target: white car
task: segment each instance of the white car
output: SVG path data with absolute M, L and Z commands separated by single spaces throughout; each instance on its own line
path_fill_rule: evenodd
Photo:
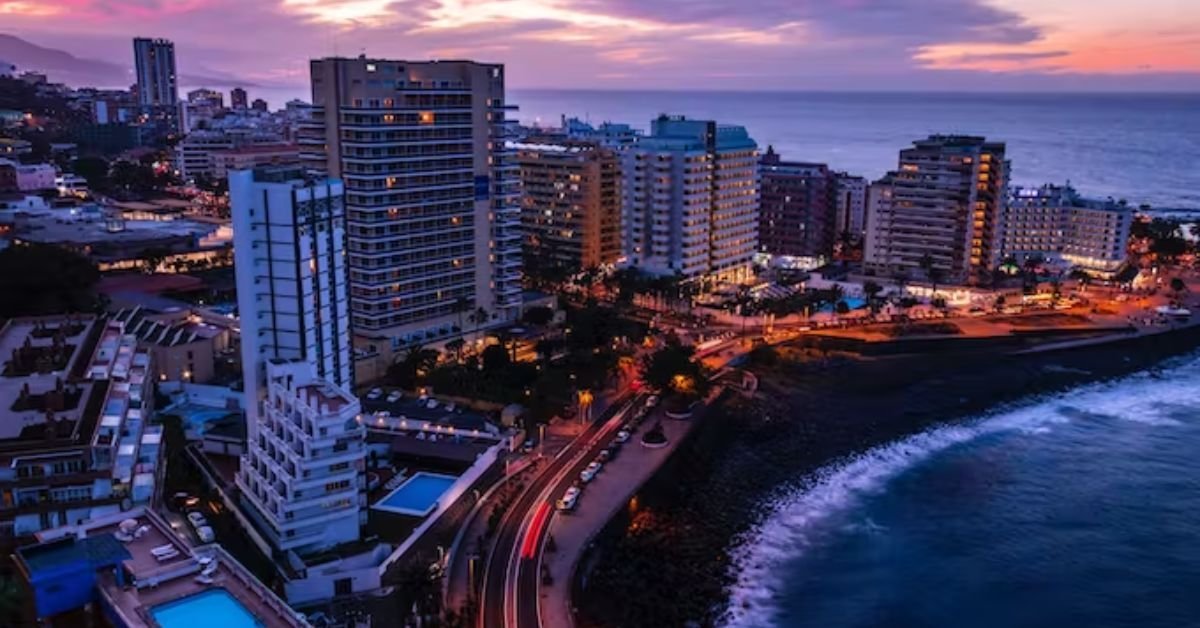
M 575 509 L 581 490 L 577 487 L 570 487 L 558 501 L 557 504 L 557 509 L 561 511 L 569 511 Z
M 211 527 L 204 525 L 198 527 L 195 531 L 200 542 L 205 544 L 215 542 L 215 534 Z
M 367 399 L 372 401 L 377 400 L 381 398 L 383 394 L 383 390 L 377 387 L 370 390 L 366 396 Z
M 401 390 L 396 390 L 389 394 L 386 400 L 389 403 L 393 403 L 397 402 L 402 398 L 403 394 Z
M 593 461 L 587 465 L 587 466 L 580 474 L 580 480 L 586 483 L 592 481 L 598 473 L 602 466 L 600 462 Z
M 631 434 L 628 430 L 622 429 L 616 435 L 615 439 L 617 443 L 623 443 L 627 442 L 631 438 Z
M 187 514 L 187 519 L 193 527 L 197 528 L 202 527 L 207 525 L 207 522 L 203 514 L 197 511 L 194 511 Z

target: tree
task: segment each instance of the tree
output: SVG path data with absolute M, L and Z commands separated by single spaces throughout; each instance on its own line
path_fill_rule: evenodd
M 938 285 L 943 276 L 943 272 L 941 268 L 935 265 L 935 261 L 930 254 L 926 253 L 920 259 L 919 264 L 928 280 L 930 281 L 932 294 L 936 296 Z
M 489 345 L 483 351 L 481 357 L 483 362 L 484 370 L 491 373 L 499 372 L 505 369 L 512 363 L 507 350 L 503 345 Z
M 455 361 L 462 361 L 462 352 L 466 344 L 464 339 L 460 337 L 447 342 L 446 349 L 450 350 L 455 356 Z
M 475 326 L 475 330 L 477 333 L 481 326 L 489 321 L 489 313 L 484 307 L 478 307 L 473 313 L 468 316 L 469 321 Z
M 143 273 L 150 274 L 155 273 L 163 264 L 165 260 L 171 253 L 169 250 L 161 246 L 153 246 L 142 250 L 138 256 L 141 261 L 141 267 Z
M 398 360 L 388 367 L 386 375 L 389 382 L 401 388 L 413 388 L 421 378 L 426 376 L 436 367 L 439 355 L 437 351 L 417 345 L 409 348 L 402 359 Z
M 109 190 L 109 163 L 101 157 L 80 157 L 74 161 L 72 168 L 75 174 L 86 179 L 91 190 L 104 191 Z
M 458 326 L 459 330 L 463 330 L 463 321 L 464 315 L 471 310 L 471 301 L 464 297 L 459 297 L 453 302 L 452 311 L 457 315 L 458 321 Z
M 1173 299 L 1177 304 L 1181 302 L 1183 293 L 1187 290 L 1186 284 L 1180 277 L 1175 277 L 1170 280 L 1169 285 L 1173 295 Z
M 867 299 L 868 304 L 872 311 L 873 312 L 877 313 L 879 308 L 879 295 L 882 291 L 883 287 L 875 281 L 869 280 L 863 284 L 863 292 Z
M 665 390 L 672 390 L 685 394 L 702 394 L 707 388 L 707 380 L 702 366 L 693 359 L 694 349 L 681 344 L 677 337 L 672 336 L 668 338 L 664 347 L 644 358 L 643 373 L 643 380 L 653 387 Z
M 93 262 L 78 253 L 53 245 L 35 244 L 11 246 L 0 252 L 0 296 L 0 317 L 6 317 L 97 311 L 103 303 L 94 290 L 101 274 Z
M 532 307 L 524 313 L 523 319 L 526 324 L 542 327 L 547 325 L 554 319 L 554 309 L 544 306 Z
M 1001 294 L 996 297 L 993 303 L 993 307 L 996 312 L 1001 312 L 1004 308 L 1006 303 L 1006 299 L 1005 295 Z

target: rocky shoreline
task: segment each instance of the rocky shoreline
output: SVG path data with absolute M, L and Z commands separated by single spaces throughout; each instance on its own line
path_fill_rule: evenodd
M 1022 355 L 971 346 L 970 350 L 865 358 L 832 355 L 794 347 L 783 348 L 779 364 L 752 366 L 760 378 L 760 394 L 753 400 L 736 400 L 711 409 L 684 444 L 606 528 L 582 563 L 575 586 L 578 625 L 584 628 L 655 626 L 718 626 L 733 578 L 731 553 L 738 538 L 752 530 L 768 511 L 762 504 L 803 482 L 811 473 L 838 460 L 941 424 L 976 416 L 1007 403 L 1153 368 L 1162 361 L 1194 351 L 1200 344 L 1200 326 L 1160 334 L 1125 337 L 1104 343 Z

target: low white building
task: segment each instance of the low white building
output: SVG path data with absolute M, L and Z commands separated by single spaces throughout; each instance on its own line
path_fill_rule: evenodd
M 1111 275 L 1120 270 L 1127 262 L 1127 248 L 1135 212 L 1133 208 L 1110 200 L 1083 199 L 1072 187 L 1047 184 L 1036 188 L 1015 187 L 1011 191 L 1000 222 L 1000 250 L 1002 258 L 1013 258 L 1020 266 L 1026 259 L 1037 257 L 1052 263 L 1056 262 L 1100 275 Z

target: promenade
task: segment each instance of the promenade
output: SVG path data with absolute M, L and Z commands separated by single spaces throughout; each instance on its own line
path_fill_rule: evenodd
M 682 442 L 705 411 L 698 407 L 695 418 L 684 420 L 665 419 L 661 406 L 651 414 L 613 460 L 606 464 L 594 480 L 585 486 L 575 510 L 568 513 L 556 512 L 549 525 L 549 535 L 554 539 L 555 551 L 544 551 L 541 564 L 550 577 L 550 585 L 543 581 L 539 589 L 539 614 L 542 627 L 565 628 L 576 625 L 571 602 L 571 590 L 577 566 L 591 541 L 668 458 Z M 653 449 L 641 445 L 641 435 L 660 419 L 669 443 L 665 447 Z

